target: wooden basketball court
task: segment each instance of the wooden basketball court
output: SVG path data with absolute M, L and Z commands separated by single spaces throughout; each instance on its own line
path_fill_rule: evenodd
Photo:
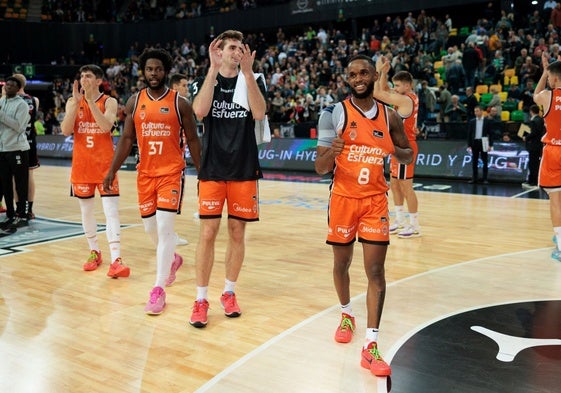
M 387 379 L 377 378 L 360 367 L 360 349 L 364 335 L 366 282 L 362 267 L 362 254 L 358 243 L 352 270 L 351 288 L 358 327 L 352 344 L 336 344 L 332 337 L 341 315 L 332 282 L 332 252 L 325 242 L 328 183 L 262 180 L 260 184 L 261 222 L 248 224 L 246 257 L 236 292 L 243 314 L 239 319 L 225 318 L 219 303 L 224 280 L 225 230 L 221 231 L 217 242 L 216 259 L 209 290 L 210 299 L 209 322 L 205 329 L 194 329 L 188 323 L 195 292 L 193 260 L 198 234 L 194 175 L 187 176 L 187 195 L 175 229 L 191 243 L 176 250 L 186 259 L 173 286 L 167 289 L 167 308 L 161 316 L 147 316 L 142 312 L 155 279 L 155 249 L 143 229 L 136 204 L 135 172 L 120 171 L 121 193 L 122 249 L 124 261 L 132 268 L 129 279 L 108 279 L 109 253 L 104 231 L 98 234 L 106 260 L 96 272 L 81 271 L 89 250 L 83 235 L 3 250 L 0 261 L 0 391 L 9 392 L 333 392 L 387 392 Z M 402 344 L 421 329 L 446 316 L 489 305 L 531 300 L 559 299 L 561 291 L 561 265 L 549 258 L 552 245 L 548 200 L 422 191 L 418 192 L 423 237 L 412 239 L 392 239 L 386 266 L 388 287 L 379 343 L 384 358 L 390 362 Z M 43 166 L 36 172 L 37 194 L 33 209 L 40 218 L 80 223 L 78 202 L 69 196 L 69 167 Z M 393 391 L 421 392 L 400 384 L 399 372 L 394 366 Z M 101 205 L 97 197 L 99 225 L 104 223 Z M 19 231 L 21 236 L 34 231 L 33 225 Z M 438 385 L 438 370 L 434 370 L 434 381 Z M 466 380 L 485 377 L 466 375 Z

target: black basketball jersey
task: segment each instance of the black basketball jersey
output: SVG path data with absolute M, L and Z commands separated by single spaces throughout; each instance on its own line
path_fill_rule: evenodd
M 234 90 L 238 77 L 226 78 L 218 74 L 210 111 L 203 120 L 204 127 L 202 141 L 202 156 L 199 179 L 204 180 L 222 181 L 233 180 L 254 180 L 262 177 L 262 173 L 258 159 L 258 149 L 255 137 L 255 122 L 250 112 L 233 102 Z M 195 98 L 204 81 L 204 77 L 199 77 L 192 83 L 192 90 Z M 258 78 L 258 85 L 264 97 L 266 96 L 264 83 Z
M 30 118 L 29 122 L 26 128 L 26 134 L 28 139 L 36 137 L 35 124 L 38 109 L 36 101 L 34 97 L 26 93 L 21 95 L 21 96 L 28 105 Z

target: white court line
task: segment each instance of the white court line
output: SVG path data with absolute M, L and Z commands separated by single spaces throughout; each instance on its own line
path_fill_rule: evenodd
M 250 352 L 217 374 L 194 392 L 199 393 L 206 392 L 213 387 L 224 377 L 231 373 L 251 359 L 260 354 L 289 335 L 302 327 L 339 308 L 340 306 L 336 304 L 299 323 L 278 335 L 272 338 L 260 346 Z M 522 254 L 549 249 L 549 248 L 529 250 L 486 257 L 468 261 L 448 266 L 441 267 L 398 280 L 387 285 L 389 287 L 434 273 L 487 260 L 514 255 Z M 396 341 L 387 353 L 388 364 L 392 360 L 400 347 L 415 333 L 429 325 L 446 317 L 487 306 L 479 305 L 469 309 L 456 311 L 448 314 L 444 314 L 416 327 Z M 378 392 L 386 392 L 386 378 L 379 378 L 378 385 Z M 366 297 L 366 292 L 356 296 L 351 299 L 352 303 Z M 541 298 L 539 299 L 533 299 L 527 301 L 538 300 L 549 300 Z M 507 304 L 502 302 L 496 305 Z M 521 302 L 518 300 L 512 303 Z

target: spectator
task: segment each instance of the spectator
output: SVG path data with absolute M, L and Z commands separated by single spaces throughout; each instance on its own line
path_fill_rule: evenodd
M 450 89 L 451 94 L 457 94 L 465 89 L 466 83 L 466 75 L 462 63 L 462 59 L 457 59 L 454 63 L 447 68 L 446 73 L 446 80 Z
M 557 2 L 555 6 L 551 12 L 550 20 L 552 25 L 556 28 L 554 29 L 560 30 L 561 28 L 561 3 Z
M 481 56 L 479 52 L 475 50 L 475 43 L 471 42 L 467 44 L 467 46 L 463 53 L 462 60 L 462 64 L 465 74 L 466 82 L 466 86 L 475 87 L 475 82 L 476 74 L 479 69 L 482 62 Z
M 463 122 L 466 116 L 467 112 L 466 108 L 460 101 L 458 95 L 455 94 L 451 96 L 451 101 L 449 105 L 445 109 L 445 115 L 448 122 Z
M 468 121 L 475 117 L 474 109 L 478 104 L 479 106 L 478 101 L 475 95 L 474 94 L 473 87 L 469 86 L 466 89 L 466 95 L 462 102 L 464 105 L 466 109 L 466 117 Z
M 502 103 L 501 98 L 499 94 L 499 88 L 496 86 L 492 86 L 490 90 L 492 97 L 490 101 L 487 106 L 487 109 L 489 112 L 490 108 L 495 108 L 496 112 L 497 120 L 501 121 Z
M 440 120 L 441 122 L 445 122 L 445 110 L 451 102 L 451 94 L 447 87 L 446 83 L 445 83 L 438 88 L 440 92 L 437 100 L 440 108 Z

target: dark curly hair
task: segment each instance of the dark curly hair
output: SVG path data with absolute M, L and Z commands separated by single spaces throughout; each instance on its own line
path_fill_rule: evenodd
M 157 59 L 161 61 L 164 67 L 166 74 L 170 72 L 173 65 L 173 60 L 171 56 L 165 49 L 159 48 L 146 48 L 139 57 L 139 64 L 140 70 L 144 71 L 146 65 L 147 59 Z

